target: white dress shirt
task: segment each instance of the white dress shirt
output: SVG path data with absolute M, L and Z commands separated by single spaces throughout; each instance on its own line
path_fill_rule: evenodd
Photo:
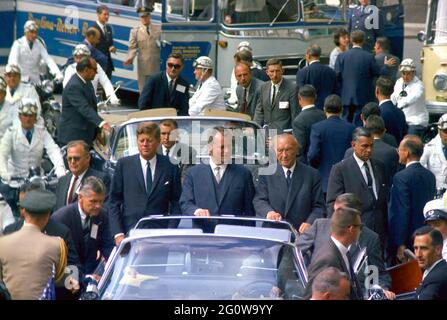
M 356 161 L 359 167 L 364 179 L 365 183 L 368 184 L 368 178 L 367 180 L 366 170 L 364 167 L 364 161 L 357 157 L 355 153 L 353 153 L 354 158 Z M 374 173 L 372 167 L 371 162 L 370 160 L 366 161 L 366 162 L 369 168 L 371 176 L 373 181 L 372 185 L 374 194 L 376 199 L 378 198 L 376 182 L 374 177 Z
M 331 237 L 331 238 L 334 243 L 337 247 L 341 254 L 346 265 L 347 269 L 349 272 L 350 274 L 350 267 L 349 260 L 347 256 L 347 251 L 348 253 L 349 248 L 346 247 L 340 242 L 332 236 Z
M 227 164 L 216 165 L 212 159 L 213 158 L 210 158 L 209 163 L 212 170 L 214 176 L 216 176 L 216 167 L 220 166 L 220 180 L 222 180 L 224 173 L 227 167 Z
M 287 180 L 287 171 L 290 170 L 291 172 L 290 178 L 291 177 L 292 179 L 292 175 L 293 176 L 296 165 L 296 161 L 293 166 L 291 168 L 287 168 L 283 166 L 282 167 L 282 168 L 284 172 L 284 174 Z
M 78 201 L 78 208 L 80 215 L 82 228 L 84 229 L 88 227 L 87 226 L 88 223 L 86 222 L 87 216 L 83 210 L 82 209 Z

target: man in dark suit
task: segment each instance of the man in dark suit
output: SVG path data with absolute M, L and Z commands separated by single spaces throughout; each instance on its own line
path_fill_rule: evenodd
M 258 98 L 258 89 L 263 85 L 263 81 L 253 77 L 250 67 L 247 62 L 240 62 L 236 64 L 234 69 L 235 77 L 238 83 L 236 88 L 237 104 L 237 111 L 242 113 L 247 114 L 253 119 Z
M 161 142 L 156 152 L 161 155 L 167 156 L 173 164 L 178 166 L 180 173 L 182 183 L 183 181 L 187 170 L 191 167 L 196 164 L 197 160 L 197 153 L 194 148 L 187 144 L 180 142 L 176 129 L 178 129 L 178 125 L 176 121 L 172 119 L 164 119 L 159 123 L 161 138 Z
M 374 138 L 373 148 L 371 157 L 380 161 L 384 164 L 385 170 L 385 175 L 390 183 L 393 177 L 398 170 L 399 166 L 399 157 L 395 147 L 390 146 L 389 144 L 385 143 L 383 139 L 385 132 L 385 127 L 383 119 L 379 116 L 374 114 L 368 117 L 365 123 L 364 127 L 371 132 Z M 351 146 L 346 152 L 344 158 L 351 157 L 353 153 L 353 149 Z
M 254 187 L 251 172 L 242 165 L 235 164 L 231 164 L 232 134 L 228 132 L 222 127 L 215 127 L 208 140 L 208 148 L 210 156 L 209 164 L 199 164 L 188 170 L 185 177 L 182 194 L 180 200 L 183 215 L 206 216 L 232 215 L 241 216 L 255 216 L 253 205 Z M 207 231 L 213 228 L 211 224 L 204 224 Z
M 110 234 L 108 217 L 106 212 L 103 208 L 106 192 L 105 186 L 99 178 L 93 176 L 86 178 L 79 192 L 78 201 L 61 208 L 52 214 L 51 219 L 63 224 L 70 229 L 73 238 L 74 244 L 82 265 L 81 272 L 81 277 L 94 272 L 98 265 L 101 257 L 107 260 L 114 246 L 114 242 Z
M 67 161 L 70 173 L 60 178 L 56 187 L 56 191 L 57 201 L 54 210 L 56 210 L 66 205 L 68 205 L 76 201 L 78 192 L 85 179 L 90 176 L 95 176 L 101 179 L 106 187 L 106 202 L 107 202 L 110 184 L 110 178 L 108 174 L 103 172 L 92 169 L 90 166 L 91 157 L 89 151 L 89 147 L 83 140 L 76 140 L 68 143 L 67 148 Z
M 374 115 L 381 116 L 379 105 L 375 102 L 368 102 L 362 109 L 361 115 L 360 115 L 362 122 L 364 128 L 366 125 L 366 121 L 369 117 L 370 115 Z M 385 133 L 382 139 L 386 143 L 392 147 L 396 149 L 397 149 L 398 145 L 398 144 L 394 136 L 386 132 Z
M 102 53 L 101 51 L 96 48 L 100 40 L 101 36 L 101 34 L 99 30 L 93 27 L 89 27 L 91 28 L 88 28 L 85 36 L 84 43 L 88 48 L 90 50 L 90 54 L 92 58 L 94 58 L 97 63 L 105 70 L 107 69 L 108 61 L 108 60 L 107 56 Z M 70 57 L 68 60 L 67 64 L 70 64 L 74 62 L 74 57 Z
M 396 65 L 389 68 L 387 76 L 394 81 L 398 79 L 400 75 L 398 71 L 398 67 L 400 64 L 400 59 L 390 53 L 389 54 L 390 48 L 390 40 L 386 37 L 377 37 L 374 47 L 375 59 L 377 64 L 381 69 L 383 66 L 385 57 L 392 58 L 396 59 Z
M 360 4 L 351 10 L 348 19 L 348 32 L 351 33 L 356 30 L 362 30 L 365 34 L 365 44 L 363 49 L 370 53 L 373 51 L 374 45 L 377 38 L 383 35 L 384 26 L 384 22 L 383 17 L 380 11 L 377 10 L 378 16 L 373 15 L 374 11 L 365 10 L 370 5 L 370 0 L 359 0 Z M 373 25 L 377 22 L 377 26 Z
M 391 278 L 386 269 L 382 256 L 382 252 L 380 244 L 380 240 L 378 234 L 366 227 L 362 228 L 357 245 L 351 245 L 349 252 L 351 257 L 355 257 L 359 248 L 366 248 L 366 252 L 368 259 L 368 264 L 376 266 L 379 272 L 379 283 L 382 288 L 387 289 L 391 287 Z M 331 219 L 326 218 L 322 218 L 314 221 L 311 227 L 297 238 L 296 245 L 301 251 L 306 258 L 310 261 L 313 256 L 321 249 L 330 238 L 331 232 Z M 344 207 L 361 210 L 362 205 L 358 197 L 351 193 L 346 193 L 338 196 L 334 204 L 334 210 Z M 358 279 L 362 289 L 365 289 L 364 284 L 365 277 L 364 270 L 361 270 L 358 275 Z M 392 294 L 387 291 L 387 297 L 394 298 Z
M 316 123 L 326 119 L 324 112 L 315 107 L 316 93 L 315 88 L 311 85 L 304 85 L 299 88 L 298 95 L 299 106 L 301 107 L 301 111 L 293 121 L 293 134 L 297 140 L 300 146 L 300 153 L 298 157 L 300 161 L 307 164 L 307 154 L 309 149 L 311 126 Z
M 441 233 L 439 231 L 428 226 L 424 226 L 415 231 L 413 248 L 420 268 L 424 271 L 422 283 L 416 290 L 416 298 L 419 300 L 447 300 L 447 262 L 443 259 L 441 254 L 443 242 Z
M 180 75 L 184 65 L 184 60 L 182 54 L 171 53 L 166 62 L 166 70 L 152 75 L 147 79 L 138 102 L 138 106 L 140 110 L 156 108 L 172 107 L 177 109 L 177 114 L 180 116 L 187 116 L 189 107 L 189 83 L 183 78 Z
M 292 122 L 298 114 L 299 112 L 295 85 L 289 80 L 283 78 L 283 73 L 282 62 L 279 60 L 274 58 L 267 61 L 267 73 L 271 81 L 264 83 L 258 91 L 259 96 L 255 112 L 254 121 L 262 126 L 267 125 L 272 129 L 276 129 L 281 133 L 286 129 L 290 129 L 292 126 Z
M 309 151 L 307 156 L 308 162 L 312 167 L 317 168 L 322 178 L 322 188 L 324 195 L 327 191 L 328 179 L 332 166 L 342 160 L 345 152 L 349 146 L 352 139 L 352 133 L 355 128 L 352 124 L 347 122 L 340 117 L 343 109 L 340 97 L 336 95 L 330 95 L 325 99 L 324 109 L 327 119 L 312 125 L 311 130 Z
M 96 28 L 101 34 L 100 40 L 97 46 L 98 50 L 102 52 L 107 58 L 107 67 L 104 71 L 110 80 L 114 69 L 111 53 L 116 53 L 116 49 L 113 45 L 113 35 L 111 26 L 107 23 L 109 19 L 109 11 L 108 7 L 104 5 L 97 6 L 97 18 L 96 22 L 92 27 Z
M 177 166 L 171 164 L 168 158 L 156 153 L 160 142 L 160 129 L 156 123 L 150 122 L 140 123 L 137 129 L 137 142 L 139 154 L 122 158 L 118 160 L 112 182 L 110 196 L 109 215 L 111 232 L 117 245 L 124 239 L 126 233 L 135 226 L 140 219 L 151 215 L 181 215 L 180 207 L 178 202 L 181 192 L 180 174 Z M 168 227 L 164 223 L 157 226 Z
M 307 84 L 311 85 L 315 88 L 317 96 L 315 104 L 318 109 L 323 110 L 324 102 L 327 96 L 337 93 L 337 84 L 335 71 L 328 66 L 323 64 L 320 62 L 321 48 L 316 43 L 307 48 L 306 58 L 308 66 L 298 71 L 296 77 L 296 84 L 298 89 Z
M 359 300 L 363 299 L 363 294 L 359 283 L 353 269 L 353 264 L 348 257 L 348 250 L 349 246 L 357 242 L 363 226 L 359 211 L 346 207 L 335 210 L 331 220 L 331 237 L 325 243 L 318 252 L 313 255 L 308 270 L 308 292 L 309 292 L 315 278 L 320 272 L 329 267 L 334 267 L 350 276 L 351 290 L 350 299 L 355 300 Z
M 397 143 L 400 143 L 403 138 L 408 132 L 408 126 L 406 120 L 405 115 L 402 110 L 392 103 L 390 97 L 393 92 L 394 88 L 394 81 L 388 78 L 383 77 L 379 77 L 376 83 L 376 88 L 375 93 L 376 97 L 379 102 L 380 113 L 385 123 L 385 127 L 387 132 L 392 135 L 396 138 Z
M 256 189 L 256 194 L 253 203 L 258 216 L 271 220 L 286 220 L 301 233 L 311 226 L 315 219 L 324 217 L 325 209 L 323 196 L 321 186 L 321 178 L 316 170 L 298 161 L 296 157 L 299 147 L 298 143 L 294 136 L 289 134 L 283 134 L 276 137 L 275 148 L 278 162 L 275 173 L 271 175 L 261 175 L 259 179 L 259 183 Z
M 412 241 L 411 236 L 416 229 L 424 225 L 424 221 L 423 208 L 428 201 L 432 200 L 436 192 L 436 180 L 434 175 L 427 169 L 422 166 L 419 161 L 422 155 L 424 146 L 419 137 L 414 135 L 407 135 L 401 142 L 398 149 L 399 155 L 399 162 L 407 167 L 394 176 L 390 194 L 390 198 L 388 214 L 389 226 L 389 243 L 390 253 L 393 258 L 395 254 L 400 262 L 404 261 L 404 250 L 411 247 Z
M 384 166 L 380 161 L 371 158 L 372 153 L 373 139 L 372 134 L 364 128 L 356 128 L 353 134 L 352 146 L 354 151 L 353 156 L 343 160 L 333 166 L 329 177 L 327 193 L 327 202 L 328 216 L 331 217 L 333 210 L 333 205 L 337 196 L 343 193 L 354 193 L 363 202 L 361 214 L 363 223 L 378 234 L 381 240 L 382 248 L 386 248 L 384 247 L 387 231 L 387 209 L 388 189 Z
M 94 140 L 101 129 L 109 131 L 111 126 L 98 115 L 96 97 L 93 86 L 91 82 L 96 74 L 97 66 L 96 62 L 93 58 L 85 57 L 79 62 L 76 67 L 77 72 L 75 76 L 72 76 L 63 91 L 62 98 L 62 109 L 58 129 L 58 141 L 60 145 L 65 145 L 69 142 L 75 140 L 84 140 L 90 147 Z
M 362 107 L 367 103 L 374 100 L 374 79 L 381 74 L 386 74 L 387 70 L 387 66 L 394 64 L 395 60 L 385 58 L 383 68 L 379 69 L 372 54 L 362 49 L 365 35 L 363 31 L 354 31 L 351 35 L 351 40 L 353 44 L 352 49 L 340 54 L 336 60 L 335 69 L 337 76 L 338 84 L 341 89 L 341 96 L 344 107 L 343 117 L 357 126 L 361 126 L 360 115 Z

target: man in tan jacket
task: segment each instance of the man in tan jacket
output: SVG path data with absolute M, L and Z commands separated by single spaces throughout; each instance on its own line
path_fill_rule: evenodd
M 160 71 L 160 49 L 157 44 L 157 40 L 159 37 L 160 31 L 159 27 L 154 26 L 150 23 L 151 19 L 150 14 L 152 10 L 147 8 L 139 8 L 137 11 L 140 17 L 140 24 L 137 26 L 131 29 L 129 39 L 129 47 L 127 60 L 122 64 L 125 66 L 132 64 L 135 57 L 138 55 L 137 61 L 138 65 L 137 67 L 139 92 L 141 93 L 143 89 L 145 81 L 149 75 L 153 74 Z
M 52 276 L 53 266 L 55 271 L 54 276 L 56 283 L 62 279 L 67 262 L 67 251 L 65 243 L 62 238 L 47 236 L 41 232 L 46 225 L 50 216 L 50 213 L 56 202 L 56 198 L 54 194 L 49 191 L 43 190 L 34 190 L 25 194 L 24 198 L 20 202 L 20 206 L 23 210 L 25 222 L 23 227 L 18 231 L 9 235 L 0 238 L 0 280 L 3 280 L 10 293 L 13 300 L 36 300 L 40 298 L 47 284 Z

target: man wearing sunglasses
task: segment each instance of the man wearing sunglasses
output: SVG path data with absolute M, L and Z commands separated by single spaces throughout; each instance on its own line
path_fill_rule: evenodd
M 177 53 L 171 53 L 168 58 L 166 64 L 166 70 L 155 74 L 149 77 L 145 84 L 138 101 L 138 106 L 140 110 L 156 108 L 171 107 L 177 109 L 177 114 L 180 116 L 188 116 L 189 86 L 191 85 L 182 77 L 180 75 L 184 66 L 184 60 L 182 55 Z

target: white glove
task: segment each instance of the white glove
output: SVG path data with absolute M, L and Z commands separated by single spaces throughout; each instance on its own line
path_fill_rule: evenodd
M 5 183 L 9 183 L 11 179 L 11 177 L 10 173 L 6 172 L 2 172 L 1 174 L 1 178 Z
M 67 171 L 64 167 L 60 167 L 56 168 L 55 172 L 57 177 L 60 178 L 61 178 L 61 177 L 66 175 Z
M 114 105 L 119 105 L 121 104 L 121 100 L 119 99 L 115 96 L 116 97 L 112 97 L 110 101 L 111 104 Z

